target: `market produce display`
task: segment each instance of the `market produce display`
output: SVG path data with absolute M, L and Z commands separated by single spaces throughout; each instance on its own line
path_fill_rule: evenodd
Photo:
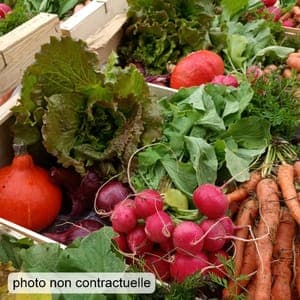
M 21 156 L 16 153 L 11 164 L 0 169 L 0 191 L 1 217 L 31 229 L 62 244 L 34 244 L 32 240 L 0 235 L 0 269 L 6 274 L 11 270 L 61 272 L 153 272 L 157 280 L 156 292 L 151 295 L 93 295 L 102 299 L 298 299 L 300 295 L 300 204 L 299 200 L 300 184 L 299 118 L 300 110 L 299 43 L 285 34 L 285 14 L 296 9 L 297 1 L 231 1 L 145 1 L 129 0 L 128 20 L 118 49 L 110 54 L 105 65 L 99 64 L 96 54 L 90 51 L 85 43 L 68 37 L 54 38 L 37 53 L 35 61 L 24 73 L 19 102 L 13 109 L 13 123 L 10 127 L 14 149 L 27 149 Z M 9 209 L 9 204 L 16 201 L 15 192 L 23 196 L 22 205 L 33 204 L 35 213 L 29 216 Z M 147 81 L 173 88 L 173 94 L 159 98 L 152 97 Z M 35 200 L 42 198 L 38 190 L 52 197 L 40 205 Z M 53 206 L 53 215 L 44 225 L 45 204 L 48 212 Z M 0 281 L 0 292 L 7 297 L 6 284 Z M 52 299 L 75 299 L 67 295 L 52 295 Z M 12 187 L 25 174 L 16 192 Z M 79 299 L 99 299 L 82 295 Z

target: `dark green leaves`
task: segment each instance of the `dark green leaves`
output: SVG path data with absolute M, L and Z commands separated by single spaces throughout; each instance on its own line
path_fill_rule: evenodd
M 20 104 L 14 108 L 16 119 L 14 127 L 15 139 L 31 146 L 42 143 L 48 153 L 52 154 L 65 167 L 73 166 L 79 174 L 84 174 L 87 168 L 108 161 L 112 166 L 111 170 L 114 174 L 103 174 L 104 177 L 123 172 L 131 155 L 141 145 L 152 142 L 161 136 L 161 125 L 162 121 L 159 108 L 156 102 L 150 98 L 149 89 L 143 77 L 136 67 L 132 65 L 123 68 L 116 66 L 117 60 L 116 54 L 112 53 L 104 69 L 99 71 L 97 56 L 86 49 L 86 44 L 81 41 L 75 41 L 70 38 L 64 38 L 60 40 L 52 38 L 50 43 L 42 47 L 41 52 L 36 55 L 36 62 L 27 69 L 23 78 Z

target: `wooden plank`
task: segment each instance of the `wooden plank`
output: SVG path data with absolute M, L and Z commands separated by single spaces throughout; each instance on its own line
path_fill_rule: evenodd
M 92 35 L 86 40 L 88 47 L 97 54 L 100 64 L 106 63 L 108 57 L 113 50 L 116 51 L 118 45 L 122 36 L 123 30 L 122 32 L 122 27 L 126 21 L 127 17 L 125 12 L 117 15 L 102 28 Z
M 75 39 L 79 39 L 86 40 L 89 36 L 93 34 L 102 27 L 108 22 L 117 14 L 121 13 L 126 12 L 128 7 L 126 0 L 94 0 L 88 4 L 61 24 L 60 27 L 63 36 L 70 36 Z
M 41 13 L 13 30 L 5 35 L 0 37 L 0 55 L 1 59 L 0 68 L 0 95 L 4 94 L 6 91 L 15 87 L 20 83 L 24 71 L 28 66 L 34 62 L 34 57 L 36 52 L 40 51 L 41 45 L 48 43 L 50 40 L 50 36 L 55 36 L 60 37 L 59 22 L 58 16 L 54 14 Z

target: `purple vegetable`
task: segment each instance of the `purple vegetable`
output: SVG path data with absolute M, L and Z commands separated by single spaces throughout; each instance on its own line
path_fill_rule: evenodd
M 151 83 L 163 86 L 169 86 L 170 76 L 170 74 L 165 74 L 161 75 L 151 75 L 145 76 L 145 80 L 150 83 Z
M 63 230 L 64 231 L 53 232 L 49 232 L 43 233 L 43 235 L 63 244 L 67 245 L 77 238 L 86 236 L 92 232 L 97 230 L 104 226 L 103 225 L 103 224 L 95 220 L 88 219 L 82 220 L 76 222 L 67 229 Z
M 93 206 L 95 196 L 98 189 L 101 184 L 99 176 L 95 173 L 89 170 L 86 175 L 82 177 L 71 169 L 57 168 L 52 168 L 50 172 L 51 177 L 55 183 L 61 186 L 65 193 L 65 200 L 69 200 L 71 206 L 69 216 L 72 217 L 78 217 L 83 215 L 87 210 L 92 208 Z
M 99 188 L 96 194 L 95 201 L 97 211 L 101 214 L 101 212 L 108 212 L 112 211 L 116 204 L 127 198 L 132 192 L 130 188 L 126 185 L 121 182 L 116 180 L 112 180 Z
M 229 86 L 238 87 L 239 85 L 239 84 L 236 78 L 232 75 L 216 75 L 211 82 L 211 83 L 224 85 Z

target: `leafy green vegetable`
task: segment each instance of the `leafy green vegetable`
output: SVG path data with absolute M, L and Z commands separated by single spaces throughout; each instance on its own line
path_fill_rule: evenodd
M 20 104 L 13 109 L 16 116 L 16 121 L 14 128 L 15 140 L 20 141 L 27 145 L 43 144 L 48 153 L 52 154 L 65 167 L 73 166 L 80 174 L 84 174 L 89 166 L 97 166 L 105 170 L 98 164 L 107 165 L 105 176 L 115 175 L 125 169 L 131 154 L 140 146 L 152 142 L 161 135 L 161 125 L 162 121 L 158 105 L 150 96 L 149 89 L 143 77 L 133 64 L 124 68 L 116 66 L 117 58 L 115 54 L 111 55 L 107 64 L 103 70 L 99 70 L 97 58 L 95 54 L 86 50 L 86 44 L 81 41 L 74 41 L 70 38 L 64 38 L 60 40 L 52 38 L 50 44 L 43 45 L 41 52 L 37 54 L 35 63 L 28 68 L 23 76 Z
M 111 239 L 116 235 L 111 227 L 106 226 L 90 234 L 86 238 L 77 239 L 65 249 L 60 248 L 58 244 L 50 244 L 48 243 L 36 245 L 26 250 L 21 250 L 21 257 L 23 262 L 22 267 L 23 270 L 29 272 L 112 272 L 123 272 L 125 269 L 124 261 L 113 252 L 111 248 L 112 244 Z
M 253 92 L 249 84 L 244 82 L 237 88 L 209 84 L 187 89 L 181 89 L 171 97 L 162 99 L 161 103 L 164 120 L 163 138 L 159 144 L 148 147 L 138 154 L 138 169 L 132 181 L 137 190 L 147 187 L 159 189 L 163 188 L 166 182 L 170 183 L 190 198 L 196 186 L 202 183 L 216 183 L 220 169 L 226 169 L 229 176 L 234 176 L 237 181 L 244 181 L 249 178 L 249 165 L 264 152 L 270 141 L 270 123 L 259 117 L 242 118 L 243 113 L 253 97 Z
M 290 141 L 294 134 L 299 123 L 300 110 L 299 101 L 299 94 L 300 82 L 292 78 L 285 78 L 280 75 L 280 71 L 269 74 L 267 77 L 259 79 L 253 83 L 252 87 L 254 91 L 254 95 L 252 100 L 245 111 L 245 115 L 255 115 L 269 122 L 271 126 L 271 134 L 275 137 L 280 137 Z
M 179 58 L 195 50 L 206 48 L 210 45 L 207 36 L 207 32 L 216 13 L 214 9 L 217 1 L 201 0 L 139 0 L 128 0 L 129 7 L 128 18 L 123 38 L 118 51 L 121 59 L 124 63 L 133 62 L 142 62 L 146 68 L 149 74 L 159 74 L 166 73 L 167 64 L 177 62 Z

